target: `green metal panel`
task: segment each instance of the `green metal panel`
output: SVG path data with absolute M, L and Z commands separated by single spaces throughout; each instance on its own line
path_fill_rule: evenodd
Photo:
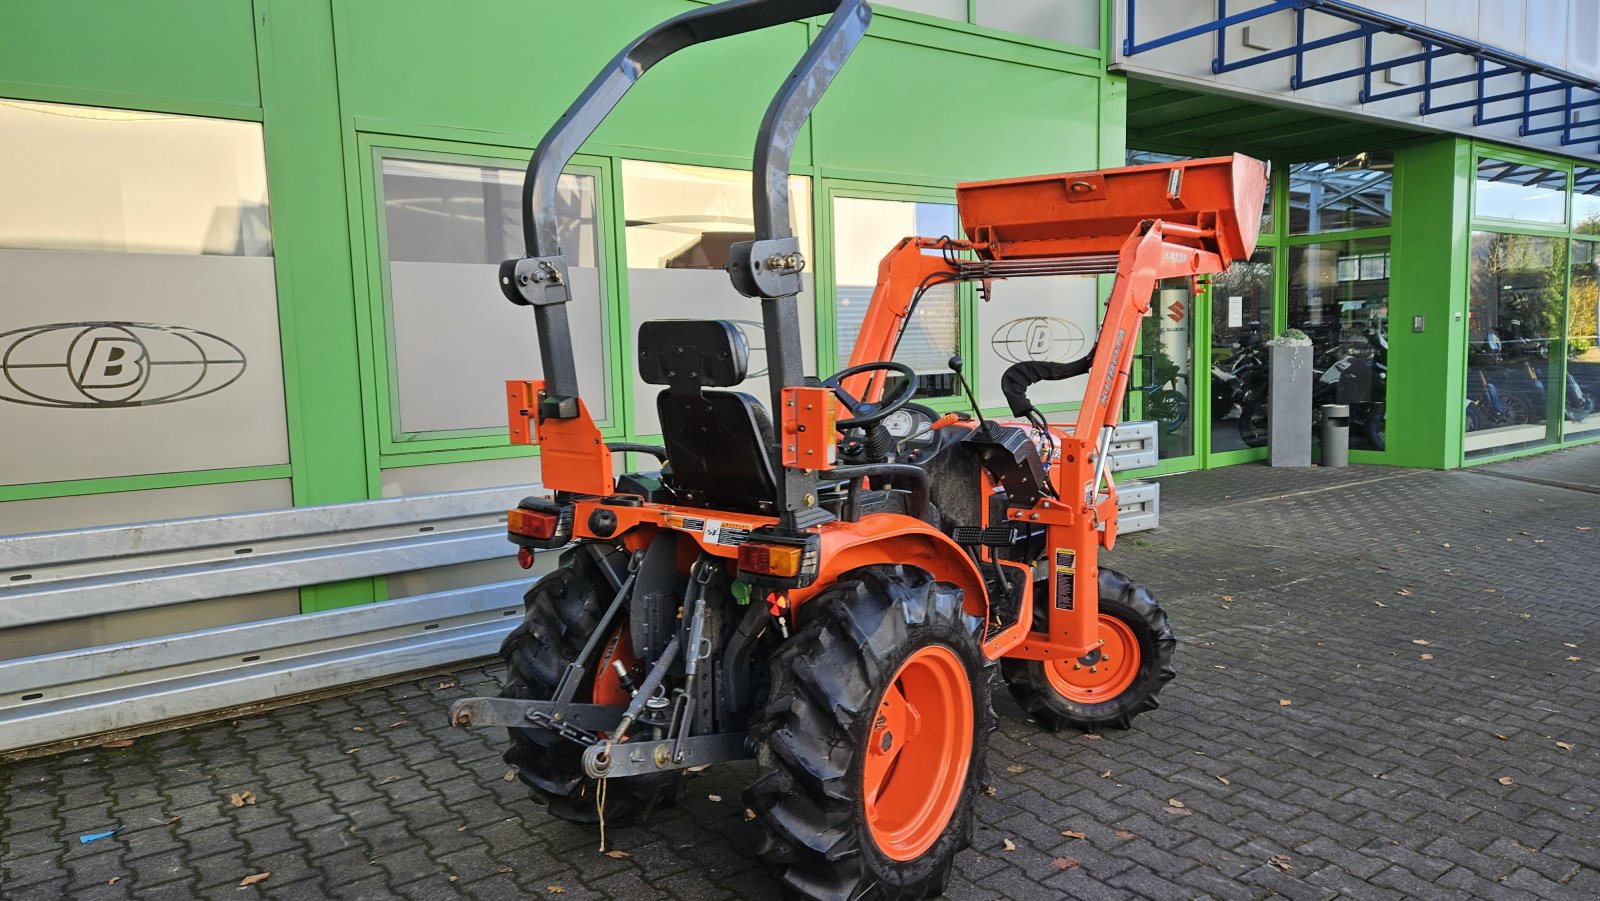
M 1471 148 L 1466 140 L 1449 138 L 1397 150 L 1392 253 L 1385 464 L 1448 469 L 1461 465 L 1464 412 L 1467 288 L 1469 257 L 1468 209 L 1471 175 Z M 1412 329 L 1414 316 L 1426 316 L 1425 330 L 1419 333 Z
M 160 3 L 130 3 L 125 0 L 57 0 L 53 3 L 16 0 L 0 7 L 0 96 L 221 116 L 249 118 L 261 104 L 257 84 L 256 49 L 250 0 L 164 0 Z
M 362 384 L 352 278 L 352 252 L 346 203 L 345 162 L 333 46 L 333 22 L 329 6 L 289 0 L 257 0 L 257 19 L 267 167 L 276 247 L 276 273 L 281 320 L 294 501 L 297 505 L 324 504 L 366 499 L 371 491 L 363 423 Z M 302 607 L 308 612 L 370 601 L 374 595 L 370 579 L 303 590 Z

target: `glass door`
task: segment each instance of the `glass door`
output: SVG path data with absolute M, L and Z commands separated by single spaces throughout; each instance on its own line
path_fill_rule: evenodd
M 1213 280 L 1210 288 L 1209 387 L 1209 454 L 1214 455 L 1265 448 L 1268 373 L 1266 341 L 1275 335 L 1273 308 L 1274 284 L 1274 250 L 1269 247 L 1258 249 L 1249 261 L 1238 262 Z M 1246 459 L 1257 454 L 1242 454 Z
M 1187 279 L 1171 279 L 1159 283 L 1153 300 L 1151 313 L 1141 323 L 1141 351 L 1136 357 L 1128 391 L 1129 402 L 1134 418 L 1154 421 L 1157 426 L 1160 465 L 1169 472 L 1198 466 L 1193 397 L 1196 298 Z

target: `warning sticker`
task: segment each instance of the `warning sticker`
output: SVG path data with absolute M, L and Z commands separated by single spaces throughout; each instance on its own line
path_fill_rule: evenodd
M 1055 551 L 1055 608 L 1062 610 L 1074 610 L 1075 550 L 1058 548 Z

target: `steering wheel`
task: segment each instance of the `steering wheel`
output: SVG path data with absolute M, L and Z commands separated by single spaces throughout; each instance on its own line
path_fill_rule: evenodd
M 835 427 L 840 430 L 874 425 L 908 404 L 916 393 L 918 382 L 915 372 L 907 365 L 893 361 L 876 361 L 849 367 L 838 372 L 821 382 L 821 387 L 830 388 L 852 414 L 850 418 L 836 420 Z M 874 403 L 864 402 L 849 393 L 841 387 L 842 381 L 857 375 L 875 371 L 891 372 L 903 376 L 902 388 L 891 399 Z

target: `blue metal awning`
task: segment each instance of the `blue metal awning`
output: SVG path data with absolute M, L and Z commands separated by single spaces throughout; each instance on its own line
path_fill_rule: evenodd
M 1341 0 L 1275 0 L 1251 9 L 1229 13 L 1227 0 L 1216 0 L 1212 21 L 1141 41 L 1136 30 L 1138 0 L 1126 0 L 1126 34 L 1121 51 L 1127 58 L 1205 35 L 1214 37 L 1213 74 L 1223 74 L 1278 60 L 1293 59 L 1293 72 L 1287 88 L 1294 90 L 1359 78 L 1358 101 L 1364 104 L 1420 94 L 1418 116 L 1472 108 L 1475 127 L 1519 121 L 1518 134 L 1523 137 L 1558 133 L 1561 146 L 1592 143 L 1600 154 L 1600 119 L 1581 121 L 1578 111 L 1600 105 L 1600 82 L 1489 45 L 1381 13 Z M 1280 12 L 1294 14 L 1293 46 L 1236 59 L 1227 56 L 1227 29 Z M 1309 53 L 1353 41 L 1363 42 L 1362 63 L 1334 71 L 1315 71 Z M 1421 63 L 1424 74 L 1419 84 L 1374 89 L 1373 76 L 1389 68 Z M 1388 57 L 1374 51 L 1374 37 L 1389 34 L 1417 42 L 1421 50 Z M 1306 22 L 1312 13 L 1340 20 L 1352 26 L 1349 30 L 1308 40 Z M 1434 62 L 1447 58 L 1470 60 L 1470 73 L 1437 78 Z M 1467 99 L 1436 103 L 1436 91 L 1464 85 L 1472 95 Z M 1490 105 L 1520 101 L 1520 110 L 1490 114 Z M 1508 91 L 1498 85 L 1504 76 L 1517 77 L 1521 83 Z M 1546 121 L 1547 117 L 1559 117 L 1553 124 Z

